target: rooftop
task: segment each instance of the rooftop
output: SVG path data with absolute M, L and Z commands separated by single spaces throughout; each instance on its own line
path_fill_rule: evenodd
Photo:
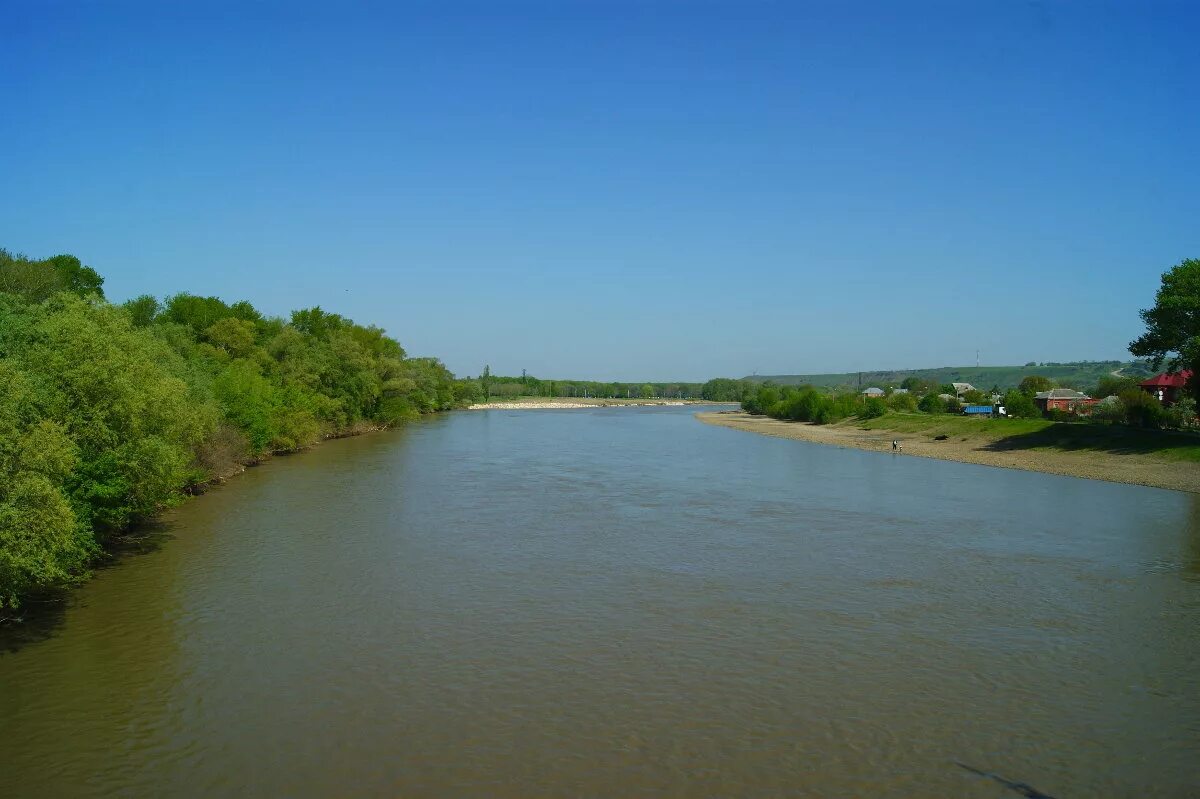
M 1091 399 L 1086 394 L 1072 389 L 1062 388 L 1057 388 L 1035 394 L 1035 399 Z
M 1165 372 L 1138 384 L 1145 388 L 1183 388 L 1192 375 L 1192 370 L 1184 370 L 1177 373 Z

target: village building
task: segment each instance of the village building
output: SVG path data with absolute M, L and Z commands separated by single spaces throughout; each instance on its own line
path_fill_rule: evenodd
M 883 397 L 886 393 L 883 389 L 876 387 L 868 387 L 861 392 L 864 397 Z
M 952 385 L 958 398 L 961 398 L 968 392 L 976 390 L 972 384 L 963 382 L 955 382 L 950 385 Z
M 1042 413 L 1046 414 L 1055 410 L 1074 414 L 1087 415 L 1098 401 L 1091 398 L 1087 395 L 1072 389 L 1057 388 L 1035 394 L 1034 401 Z
M 1166 372 L 1139 383 L 1140 388 L 1158 399 L 1164 406 L 1171 406 L 1183 396 L 1186 386 L 1192 375 L 1191 369 L 1175 373 Z

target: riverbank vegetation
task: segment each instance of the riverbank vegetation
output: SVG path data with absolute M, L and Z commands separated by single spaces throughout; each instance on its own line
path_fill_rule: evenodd
M 101 277 L 70 255 L 35 261 L 0 250 L 0 608 L 16 606 L 24 595 L 77 582 L 111 536 L 179 501 L 187 492 L 272 454 L 299 450 L 326 438 L 390 425 L 426 413 L 463 406 L 479 398 L 477 383 L 457 380 L 437 359 L 408 357 L 401 345 L 376 326 L 364 326 L 318 307 L 293 312 L 288 319 L 266 316 L 249 304 L 183 293 L 161 300 L 146 295 L 117 306 L 104 300 Z
M 883 395 L 876 397 L 847 392 L 826 393 L 811 387 L 760 385 L 747 392 L 741 406 L 747 413 L 781 420 L 829 424 L 853 417 L 868 421 L 896 413 L 960 418 L 963 404 L 991 405 L 990 396 L 977 390 L 965 392 L 960 402 L 952 386 L 927 386 L 911 378 L 899 392 L 888 387 Z M 1114 390 L 1085 417 L 1053 412 L 1047 417 L 1052 422 L 1092 426 L 1122 426 L 1151 429 L 1197 430 L 1195 402 L 1187 397 L 1168 408 L 1128 379 L 1109 378 L 1102 381 L 1101 391 Z M 1044 378 L 1023 381 L 1021 386 L 1004 394 L 997 404 L 1005 408 L 1006 417 L 996 419 L 962 419 L 967 424 L 1014 425 L 1017 420 L 1042 420 L 1042 414 L 1032 398 L 1037 393 L 1053 386 Z
M 935 385 L 957 382 L 966 382 L 977 386 L 998 387 L 1001 393 L 1017 386 L 1027 377 L 1044 377 L 1059 386 L 1085 391 L 1103 377 L 1116 373 L 1141 380 L 1152 376 L 1156 370 L 1150 359 L 1138 358 L 1127 360 L 1080 361 L 1067 362 L 1031 361 L 1022 365 L 945 367 L 905 370 L 873 370 L 860 372 L 762 375 L 746 378 L 750 381 L 797 386 L 808 385 L 827 391 L 854 391 L 869 386 L 899 385 L 911 377 Z
M 471 382 L 477 386 L 485 401 L 512 401 L 542 398 L 577 399 L 701 399 L 714 402 L 740 402 L 744 394 L 743 381 L 726 378 L 715 378 L 704 383 L 692 382 L 610 382 L 568 379 L 541 379 L 532 375 L 506 376 L 491 374 L 490 367 L 486 366 L 478 378 Z

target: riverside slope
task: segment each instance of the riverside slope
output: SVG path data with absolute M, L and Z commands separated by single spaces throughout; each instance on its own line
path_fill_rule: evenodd
M 891 452 L 891 440 L 899 438 L 902 444 L 902 455 L 908 455 L 1071 476 L 1190 492 L 1200 493 L 1200 469 L 1189 463 L 1165 461 L 1148 455 L 1086 451 L 1070 451 L 1043 449 L 1006 449 L 991 447 L 997 440 L 992 436 L 958 437 L 942 441 L 885 430 L 862 429 L 852 420 L 830 425 L 783 421 L 736 411 L 696 413 L 696 418 L 705 423 L 750 432 L 834 446 Z

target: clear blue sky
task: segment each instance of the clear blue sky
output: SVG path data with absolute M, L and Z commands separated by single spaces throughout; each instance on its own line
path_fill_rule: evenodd
M 1200 4 L 1055 2 L 543 2 L 323 4 L 0 2 L 0 246 L 36 257 L 70 251 L 105 275 L 111 299 L 186 291 L 249 301 L 270 314 L 315 304 L 388 329 L 412 354 L 440 356 L 458 374 L 493 372 L 638 380 L 955 365 L 1030 361 L 1123 358 L 1165 269 L 1200 252 Z

